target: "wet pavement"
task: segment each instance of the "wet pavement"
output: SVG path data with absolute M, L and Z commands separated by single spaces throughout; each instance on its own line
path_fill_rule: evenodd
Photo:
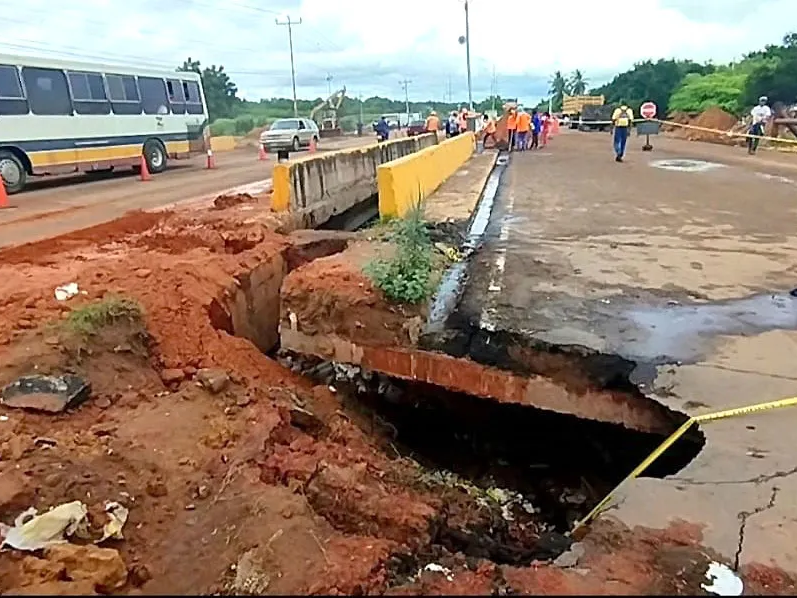
M 797 396 L 797 299 L 789 293 L 797 284 L 797 187 L 797 157 L 766 152 L 750 158 L 743 149 L 667 139 L 655 139 L 653 152 L 640 152 L 642 142 L 634 138 L 624 164 L 612 160 L 609 137 L 604 134 L 567 132 L 542 151 L 513 154 L 498 191 L 494 209 L 458 311 L 473 326 L 489 330 L 507 330 L 541 342 L 622 357 L 636 363 L 638 372 L 630 377 L 646 395 L 675 410 L 693 415 Z M 698 457 L 679 473 L 664 479 L 639 478 L 623 490 L 606 514 L 627 524 L 664 528 L 678 519 L 701 525 L 704 545 L 729 566 L 742 572 L 753 563 L 797 572 L 797 551 L 792 540 L 797 530 L 797 471 L 791 439 L 797 420 L 796 407 L 703 424 L 706 443 Z

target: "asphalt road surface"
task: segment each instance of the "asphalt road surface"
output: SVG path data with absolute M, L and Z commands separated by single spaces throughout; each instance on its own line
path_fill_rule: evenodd
M 259 161 L 256 146 L 215 154 L 216 168 L 208 171 L 205 156 L 197 156 L 189 160 L 173 161 L 166 172 L 152 176 L 152 181 L 142 182 L 129 168 L 119 172 L 52 178 L 43 178 L 31 183 L 30 188 L 9 198 L 12 208 L 0 210 L 0 247 L 35 241 L 109 221 L 135 209 L 149 210 L 180 202 L 190 202 L 213 198 L 220 193 L 234 190 L 245 191 L 255 194 L 269 187 L 275 156 L 269 155 L 267 161 Z M 321 142 L 319 152 L 373 143 L 373 138 L 369 137 L 349 137 Z

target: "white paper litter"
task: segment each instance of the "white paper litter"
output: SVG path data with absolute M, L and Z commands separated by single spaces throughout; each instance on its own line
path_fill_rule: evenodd
M 447 568 L 439 564 L 435 563 L 428 563 L 424 568 L 425 571 L 436 572 L 441 573 L 445 576 L 448 581 L 453 581 L 453 576 L 451 571 Z
M 114 501 L 106 503 L 105 510 L 109 520 L 103 527 L 103 536 L 96 542 L 99 543 L 109 539 L 124 539 L 122 530 L 128 518 L 129 510 L 119 503 Z
M 31 507 L 17 517 L 13 527 L 5 526 L 3 542 L 0 546 L 9 546 L 20 550 L 35 551 L 53 544 L 66 542 L 65 536 L 70 536 L 79 531 L 86 532 L 87 520 L 87 508 L 80 500 L 62 504 L 41 515 L 37 515 L 37 510 Z
M 712 585 L 701 584 L 701 587 L 708 592 L 721 596 L 740 596 L 744 588 L 742 580 L 727 566 L 723 564 L 715 562 L 711 562 L 705 576 L 708 580 L 712 581 Z
M 55 289 L 55 296 L 56 300 L 60 301 L 64 301 L 69 299 L 73 297 L 79 293 L 79 289 L 78 284 L 74 282 L 70 282 L 70 283 L 60 286 Z

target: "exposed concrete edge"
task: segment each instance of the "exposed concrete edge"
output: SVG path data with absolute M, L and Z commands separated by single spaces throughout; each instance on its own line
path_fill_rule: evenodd
M 378 347 L 355 343 L 337 335 L 308 335 L 287 326 L 284 317 L 280 327 L 281 349 L 332 361 L 355 365 L 402 379 L 432 384 L 452 391 L 465 393 L 502 402 L 519 404 L 628 427 L 629 422 L 633 422 L 633 429 L 659 434 L 669 433 L 671 429 L 654 408 L 620 391 L 586 389 L 579 395 L 544 376 L 521 376 L 507 370 L 486 366 L 468 359 L 453 357 L 442 353 L 394 347 Z

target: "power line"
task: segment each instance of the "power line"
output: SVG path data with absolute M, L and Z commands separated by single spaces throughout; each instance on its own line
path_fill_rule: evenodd
M 293 46 L 292 25 L 301 25 L 302 21 L 300 17 L 298 21 L 292 21 L 289 15 L 287 17 L 286 22 L 280 22 L 278 18 L 274 20 L 277 25 L 286 25 L 288 29 L 290 54 L 291 72 L 293 95 L 294 116 L 298 118 L 298 110 L 296 86 L 294 55 Z

